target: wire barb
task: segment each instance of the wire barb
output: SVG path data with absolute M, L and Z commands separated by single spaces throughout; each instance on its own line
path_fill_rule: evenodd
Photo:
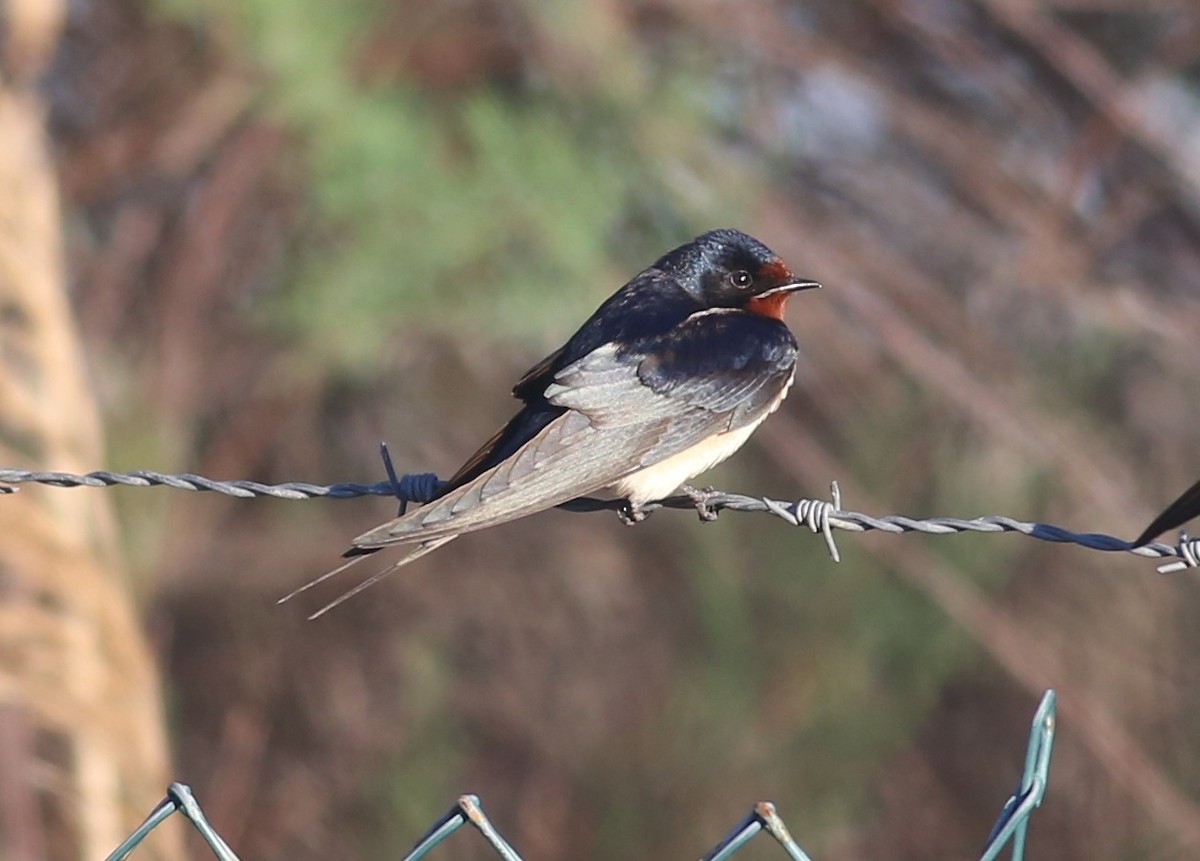
M 398 477 L 386 442 L 380 442 L 380 454 L 384 464 L 388 484 L 392 493 L 400 502 L 397 517 L 406 514 L 408 503 L 415 502 L 423 504 L 433 500 L 443 484 L 435 473 L 417 473 L 407 474 Z
M 1161 574 L 1166 574 L 1190 568 L 1200 568 L 1200 539 L 1192 539 L 1185 533 L 1180 536 L 1179 542 L 1173 550 L 1180 558 L 1173 562 L 1159 566 L 1156 571 Z
M 814 534 L 823 534 L 827 548 L 834 562 L 841 562 L 840 553 L 832 534 L 832 517 L 841 512 L 841 498 L 840 489 L 837 482 L 833 481 L 831 485 L 832 502 L 823 500 L 801 499 L 789 504 L 785 504 L 764 497 L 760 499 L 768 511 L 796 526 L 803 524 L 808 526 Z

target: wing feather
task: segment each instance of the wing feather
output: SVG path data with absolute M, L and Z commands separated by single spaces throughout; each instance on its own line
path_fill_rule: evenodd
M 501 462 L 421 508 L 359 536 L 353 544 L 360 548 L 430 540 L 483 528 L 531 514 L 604 488 L 632 473 L 686 450 L 714 433 L 736 429 L 761 419 L 789 386 L 797 352 L 794 339 L 782 323 L 742 312 L 709 313 L 698 312 L 669 334 L 635 350 L 606 343 L 558 372 L 543 393 L 548 404 L 564 411 Z
M 1195 517 L 1200 516 L 1200 481 L 1189 488 L 1154 520 L 1134 542 L 1134 546 L 1141 546 L 1149 542 L 1162 533 L 1180 526 Z

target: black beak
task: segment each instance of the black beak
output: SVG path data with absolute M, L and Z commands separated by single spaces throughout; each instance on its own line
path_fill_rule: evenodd
M 787 293 L 816 288 L 820 289 L 823 285 L 818 282 L 809 280 L 800 280 L 778 286 L 758 294 L 759 297 L 763 297 L 783 293 Z

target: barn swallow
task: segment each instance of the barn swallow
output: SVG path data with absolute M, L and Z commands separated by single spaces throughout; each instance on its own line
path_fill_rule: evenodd
M 1165 531 L 1179 527 L 1188 521 L 1200 515 L 1200 480 L 1187 490 L 1150 523 L 1140 536 L 1133 542 L 1133 547 L 1139 547 L 1148 543 Z
M 352 561 L 297 590 L 282 601 L 345 569 L 362 557 L 396 544 L 416 546 L 405 556 L 313 615 L 319 615 L 398 568 L 410 563 L 463 534 L 517 519 L 607 488 L 623 501 L 626 522 L 637 522 L 645 504 L 667 497 L 692 477 L 720 463 L 742 446 L 758 425 L 782 403 L 793 381 L 798 345 L 783 320 L 784 308 L 794 292 L 821 285 L 794 275 L 779 257 L 759 241 L 732 228 L 709 232 L 663 256 L 609 297 L 564 345 L 528 370 L 511 390 L 523 408 L 442 485 L 433 501 L 357 537 L 345 555 Z

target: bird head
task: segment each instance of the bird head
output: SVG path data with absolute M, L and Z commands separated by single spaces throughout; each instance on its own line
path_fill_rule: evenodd
M 777 255 L 757 239 L 733 229 L 723 229 L 707 233 L 669 253 L 659 260 L 656 267 L 675 276 L 686 290 L 708 308 L 742 308 L 761 315 L 780 319 L 788 298 L 795 291 L 822 286 L 816 282 L 795 276 Z

